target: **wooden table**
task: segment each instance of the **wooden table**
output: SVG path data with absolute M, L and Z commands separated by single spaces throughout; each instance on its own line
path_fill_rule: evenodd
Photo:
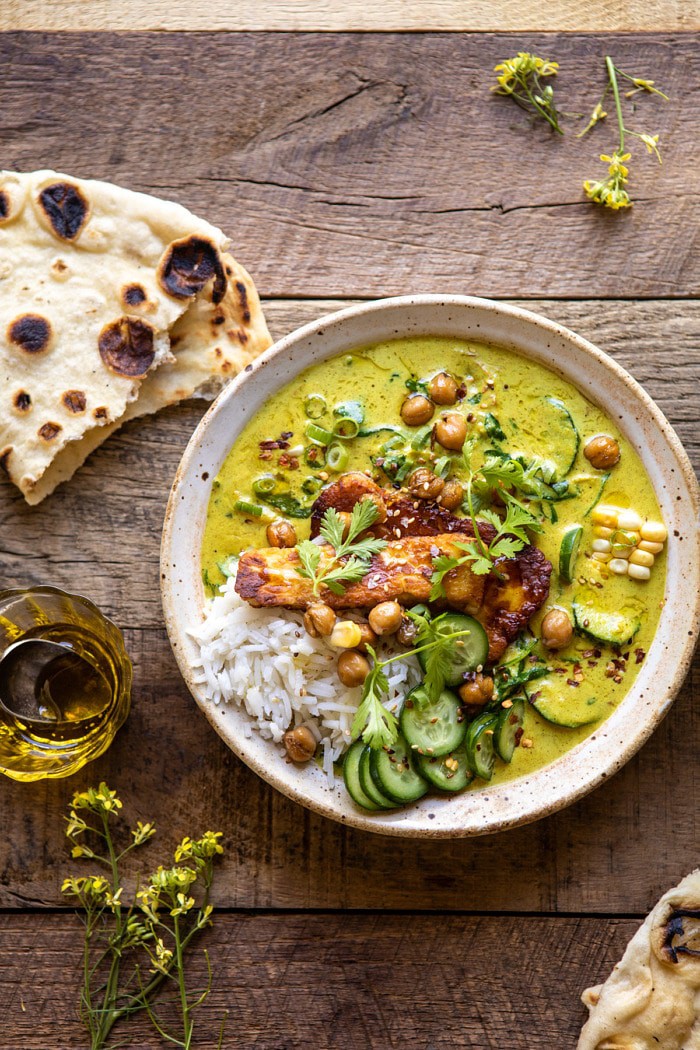
M 6 33 L 0 36 L 0 132 L 6 168 L 50 167 L 177 199 L 224 228 L 262 292 L 275 337 L 348 301 L 410 291 L 473 293 L 525 304 L 596 341 L 641 381 L 675 426 L 696 464 L 700 463 L 698 376 L 700 334 L 697 145 L 700 121 L 697 37 L 673 30 L 692 27 L 692 13 L 679 2 L 656 33 L 601 35 L 513 33 Z M 287 1048 L 563 1048 L 573 1046 L 584 1015 L 579 992 L 605 975 L 656 896 L 697 863 L 698 665 L 654 739 L 607 786 L 550 819 L 496 837 L 424 844 L 363 834 L 321 819 L 277 794 L 230 754 L 195 708 L 179 676 L 163 628 L 158 583 L 158 548 L 166 498 L 179 458 L 203 408 L 192 402 L 127 426 L 98 451 L 74 479 L 38 509 L 28 508 L 8 483 L 0 484 L 2 584 L 50 583 L 86 593 L 122 625 L 135 668 L 132 715 L 109 753 L 72 780 L 31 785 L 0 782 L 0 1046 L 5 1050 L 60 1050 L 85 1045 L 76 1015 L 82 929 L 59 893 L 62 878 L 79 867 L 67 854 L 61 819 L 72 792 L 104 778 L 124 796 L 129 814 L 155 820 L 162 851 L 186 832 L 221 827 L 228 848 L 217 879 L 215 928 L 208 940 L 216 977 L 197 1046 L 214 1047 L 217 1018 L 230 1009 L 226 1047 Z M 612 124 L 583 139 L 559 139 L 489 91 L 494 63 L 524 47 L 560 61 L 557 94 L 567 112 L 589 112 L 603 87 L 603 55 L 611 51 L 621 68 L 652 77 L 672 95 L 670 104 L 642 98 L 633 124 L 663 131 L 664 167 L 634 150 L 631 188 L 638 202 L 629 214 L 606 213 L 583 201 L 581 181 L 603 170 L 597 157 L 615 144 Z M 13 4 L 10 27 L 84 28 L 85 6 Z M 140 24 L 162 29 L 156 5 L 138 5 Z M 146 1023 L 135 1023 L 133 1047 L 156 1047 Z M 466 28 L 430 17 L 431 28 Z M 220 27 L 221 4 L 212 3 L 212 23 Z

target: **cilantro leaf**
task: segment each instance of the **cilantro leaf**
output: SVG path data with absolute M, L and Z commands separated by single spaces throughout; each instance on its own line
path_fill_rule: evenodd
M 377 520 L 379 513 L 377 506 L 371 499 L 365 499 L 353 507 L 346 536 L 343 535 L 346 528 L 345 521 L 334 507 L 328 508 L 324 513 L 319 530 L 322 537 L 333 549 L 332 558 L 325 558 L 322 566 L 322 550 L 316 543 L 305 539 L 295 546 L 301 564 L 296 567 L 297 573 L 313 581 L 313 595 L 318 596 L 322 585 L 337 595 L 343 595 L 346 584 L 357 582 L 367 574 L 372 557 L 386 547 L 386 541 L 370 536 L 360 539 L 356 538 Z
M 320 562 L 321 556 L 320 548 L 310 540 L 303 540 L 297 544 L 296 549 L 302 566 L 297 568 L 298 573 L 314 581 Z
M 371 748 L 376 749 L 389 746 L 395 742 L 398 736 L 398 723 L 395 715 L 384 707 L 382 700 L 388 692 L 388 679 L 383 670 L 383 664 L 378 662 L 374 650 L 368 645 L 367 650 L 373 660 L 373 667 L 366 679 L 363 688 L 362 698 L 353 720 L 351 731 L 354 738 L 361 737 Z

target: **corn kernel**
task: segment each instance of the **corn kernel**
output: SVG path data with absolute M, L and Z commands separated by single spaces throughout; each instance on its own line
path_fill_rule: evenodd
M 600 525 L 595 526 L 593 530 L 595 535 L 603 539 L 609 539 L 613 535 L 614 529 Z
M 597 539 L 592 542 L 592 551 L 597 552 L 608 553 L 611 549 L 611 543 L 606 539 Z
M 625 575 L 628 571 L 628 561 L 622 558 L 612 558 L 608 564 L 608 568 L 616 575 Z
M 593 555 L 593 559 L 601 563 L 609 563 L 612 557 L 610 553 L 600 552 L 595 552 Z
M 329 637 L 330 644 L 336 647 L 345 648 L 354 648 L 360 644 L 362 640 L 362 632 L 359 625 L 353 621 L 347 620 L 343 621 L 337 621 Z
M 600 504 L 593 509 L 591 515 L 592 521 L 597 524 L 612 528 L 618 527 L 618 520 L 619 508 L 608 505 Z
M 638 545 L 638 549 L 654 555 L 661 553 L 664 545 L 660 542 L 654 542 L 643 539 Z
M 650 568 L 654 565 L 654 555 L 648 552 L 640 550 L 636 550 L 630 555 L 629 562 L 632 564 L 643 566 Z
M 667 538 L 668 533 L 665 525 L 661 522 L 647 521 L 641 527 L 641 536 L 643 540 L 659 543 L 663 543 Z
M 640 515 L 635 511 L 631 509 L 620 510 L 618 517 L 618 528 L 628 530 L 639 531 L 643 523 Z
M 650 569 L 647 567 L 630 563 L 628 566 L 628 575 L 632 578 L 641 581 L 646 581 L 650 579 Z

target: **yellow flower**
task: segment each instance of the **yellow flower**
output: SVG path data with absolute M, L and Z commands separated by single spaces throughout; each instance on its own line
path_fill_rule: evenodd
M 649 153 L 656 155 L 661 164 L 661 156 L 658 147 L 659 135 L 651 135 L 643 133 L 639 135 L 639 137 L 645 145 Z
M 132 830 L 132 835 L 134 839 L 134 844 L 138 846 L 145 842 L 156 834 L 156 828 L 151 822 L 144 823 L 139 820 L 135 829 Z
M 115 812 L 122 808 L 122 803 L 116 795 L 105 783 L 101 782 L 98 788 L 91 788 L 84 792 L 75 793 L 72 803 L 73 810 L 80 809 L 87 809 L 98 814 L 107 814 Z

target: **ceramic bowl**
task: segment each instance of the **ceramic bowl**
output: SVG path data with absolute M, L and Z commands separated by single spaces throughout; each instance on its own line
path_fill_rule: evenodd
M 541 818 L 573 802 L 618 771 L 643 744 L 669 709 L 689 666 L 696 637 L 700 586 L 700 559 L 698 555 L 698 486 L 687 456 L 667 420 L 641 387 L 609 356 L 571 331 L 524 310 L 482 299 L 453 296 L 419 295 L 382 300 L 352 307 L 308 324 L 279 341 L 222 392 L 194 432 L 177 472 L 167 510 L 162 543 L 162 589 L 166 626 L 182 675 L 200 708 L 229 747 L 262 777 L 287 796 L 332 819 L 377 833 L 421 837 L 469 836 L 491 833 Z M 637 680 L 617 709 L 589 738 L 546 767 L 514 781 L 470 791 L 445 799 L 431 796 L 403 809 L 371 815 L 354 806 L 341 781 L 330 788 L 320 768 L 289 765 L 278 748 L 256 735 L 245 737 L 246 714 L 232 706 L 213 706 L 192 679 L 197 650 L 187 631 L 202 620 L 205 601 L 201 577 L 200 550 L 212 483 L 238 434 L 260 406 L 307 366 L 367 343 L 421 334 L 471 338 L 509 348 L 561 374 L 593 402 L 599 402 L 603 390 L 608 412 L 611 406 L 620 429 L 637 450 L 654 485 L 671 540 L 668 545 L 666 601 L 656 636 Z

